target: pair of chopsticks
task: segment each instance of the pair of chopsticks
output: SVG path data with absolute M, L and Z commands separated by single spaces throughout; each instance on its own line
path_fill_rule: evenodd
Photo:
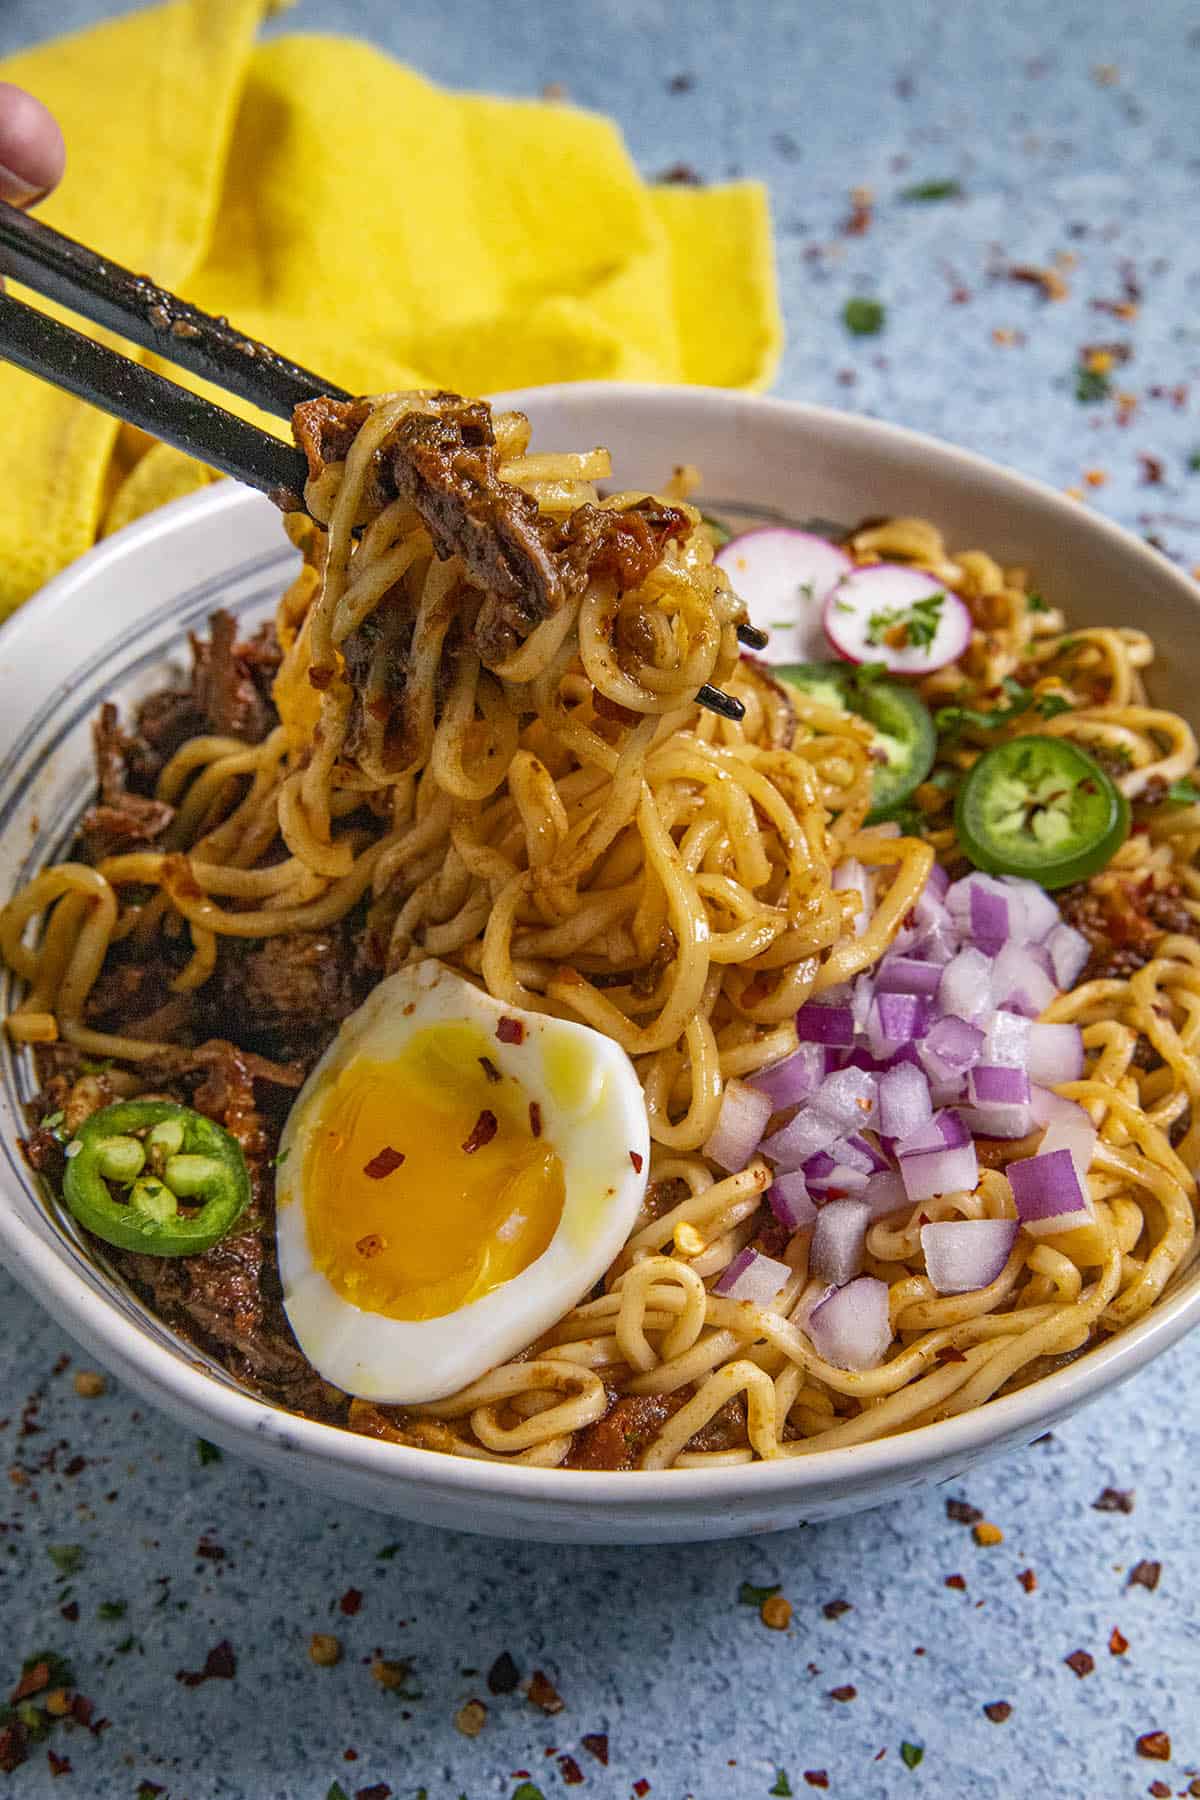
M 322 395 L 349 400 L 349 393 L 233 328 L 227 320 L 206 313 L 6 203 L 0 201 L 0 272 L 93 322 L 281 418 L 290 420 L 295 405 Z M 301 505 L 308 468 L 302 451 L 6 293 L 0 292 L 0 357 L 244 483 L 296 508 Z M 738 720 L 745 714 L 741 701 L 706 683 L 696 696 L 700 703 L 727 719 Z M 737 628 L 741 643 L 762 650 L 767 635 L 745 623 Z

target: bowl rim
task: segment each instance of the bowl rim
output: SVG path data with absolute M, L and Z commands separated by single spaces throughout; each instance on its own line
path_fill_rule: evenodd
M 486 1500 L 549 1503 L 563 1510 L 600 1507 L 627 1512 L 803 1498 L 811 1490 L 865 1488 L 929 1465 L 941 1465 L 1023 1437 L 1129 1377 L 1200 1322 L 1200 1284 L 1165 1295 L 1146 1314 L 1068 1365 L 1011 1394 L 951 1418 L 862 1444 L 710 1469 L 647 1471 L 580 1471 L 486 1461 L 377 1440 L 276 1407 L 245 1389 L 226 1386 L 188 1356 L 185 1338 L 172 1350 L 141 1333 L 131 1336 L 127 1319 L 108 1296 L 81 1285 L 68 1260 L 7 1207 L 0 1207 L 0 1240 L 9 1270 L 33 1296 L 159 1403 L 206 1419 L 216 1437 L 235 1447 L 250 1440 L 274 1442 L 315 1464 Z M 803 402 L 698 386 L 581 382 L 510 391 L 494 397 L 499 404 L 535 410 L 564 401 L 650 406 L 669 415 L 702 411 L 772 418 L 852 443 L 884 445 L 973 477 L 1010 495 L 1016 505 L 1037 505 L 1107 540 L 1118 555 L 1141 563 L 1148 578 L 1175 590 L 1185 606 L 1197 606 L 1196 588 L 1183 573 L 1130 532 L 1037 480 L 978 454 L 902 426 Z M 168 504 L 97 544 L 53 579 L 0 627 L 0 650 L 88 588 L 96 575 L 184 525 L 262 501 L 224 480 Z

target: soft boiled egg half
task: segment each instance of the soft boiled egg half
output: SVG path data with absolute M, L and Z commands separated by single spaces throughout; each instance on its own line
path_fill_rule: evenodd
M 587 1027 L 504 1005 L 437 962 L 427 961 L 383 980 L 344 1025 L 300 1092 L 283 1132 L 277 1176 L 277 1241 L 285 1310 L 302 1351 L 323 1377 L 353 1395 L 386 1403 L 417 1403 L 446 1397 L 531 1343 L 577 1303 L 600 1278 L 633 1228 L 644 1194 L 649 1160 L 648 1125 L 641 1086 L 629 1058 L 615 1043 Z

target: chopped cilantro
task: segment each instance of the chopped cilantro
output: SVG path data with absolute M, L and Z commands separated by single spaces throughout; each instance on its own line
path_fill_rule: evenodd
M 135 1794 L 135 1800 L 157 1800 L 164 1790 L 158 1785 L 148 1781 L 144 1781 L 139 1784 Z
M 941 179 L 918 183 L 901 190 L 899 199 L 909 202 L 931 202 L 960 197 L 963 190 L 960 182 L 955 179 Z
M 81 1059 L 80 1066 L 81 1072 L 90 1075 L 98 1075 L 107 1072 L 114 1064 L 114 1059 L 110 1057 L 98 1060 L 86 1058 Z
M 47 1553 L 60 1573 L 65 1576 L 76 1573 L 84 1562 L 84 1552 L 82 1546 L 75 1544 L 62 1544 L 60 1545 L 46 1545 Z
M 1200 790 L 1190 778 L 1185 778 L 1171 784 L 1167 791 L 1166 800 L 1173 805 L 1189 805 L 1200 802 Z
M 1190 472 L 1200 472 L 1200 449 L 1196 449 L 1191 452 L 1187 460 L 1187 466 Z
M 134 1648 L 137 1642 L 136 1636 L 129 1634 L 117 1643 L 114 1647 L 115 1652 L 119 1654 L 126 1654 Z
M 219 1447 L 202 1438 L 197 1438 L 196 1443 L 199 1462 L 203 1466 L 223 1461 L 223 1453 Z
M 1011 723 L 1028 711 L 1034 703 L 1033 692 L 1010 677 L 1005 677 L 1002 684 L 1010 704 L 985 711 L 965 706 L 948 706 L 937 709 L 934 715 L 935 728 L 942 736 L 954 737 L 966 728 L 983 731 L 996 731 Z M 1068 708 L 1069 703 L 1063 702 L 1053 706 L 1041 716 L 1048 717 Z M 1051 700 L 1057 700 L 1058 696 L 1047 696 L 1039 705 L 1039 710 Z
M 71 1688 L 75 1685 L 73 1669 L 66 1659 L 52 1650 L 41 1650 L 25 1658 L 22 1663 L 21 1670 L 23 1675 L 36 1666 L 43 1663 L 47 1665 L 49 1675 L 48 1688 Z
M 65 1114 L 61 1109 L 44 1117 L 40 1123 L 41 1129 L 53 1132 L 64 1122 Z
M 834 600 L 834 609 L 839 612 L 849 614 L 854 611 L 852 604 L 843 600 Z
M 273 1167 L 282 1167 L 287 1160 L 291 1150 L 286 1148 L 279 1152 L 273 1160 Z
M 349 1797 L 342 1785 L 339 1781 L 335 1779 L 328 1788 L 325 1800 L 349 1800 Z
M 886 316 L 885 309 L 879 301 L 856 296 L 846 301 L 842 314 L 843 323 L 853 335 L 862 336 L 877 335 L 882 331 Z
M 787 1773 L 784 1769 L 777 1769 L 775 1784 L 768 1791 L 770 1796 L 792 1797 L 793 1793 Z
M 907 1741 L 902 1741 L 900 1748 L 900 1756 L 905 1766 L 910 1770 L 914 1769 L 922 1762 L 924 1755 L 924 1748 Z
M 1047 613 L 1050 609 L 1048 603 L 1040 592 L 1032 591 L 1027 594 L 1027 606 L 1029 611 L 1035 613 Z
M 1091 404 L 1105 399 L 1111 393 L 1111 380 L 1107 373 L 1089 367 L 1081 362 L 1075 369 L 1075 398 L 1081 404 Z
M 757 1586 L 744 1581 L 740 1586 L 738 1592 L 739 1603 L 750 1606 L 759 1607 L 767 1600 L 781 1591 L 781 1583 L 768 1586 Z
M 512 1795 L 510 1800 L 545 1800 L 542 1790 L 530 1781 L 522 1781 Z
M 97 1610 L 99 1618 L 103 1620 L 120 1620 L 125 1616 L 128 1604 L 124 1601 L 105 1601 L 100 1604 Z
M 402 1548 L 402 1544 L 398 1541 L 387 1544 L 376 1553 L 376 1559 L 388 1561 L 393 1560 Z
M 868 684 L 887 675 L 887 666 L 885 662 L 879 661 L 874 661 L 861 664 L 854 672 L 854 679 L 859 685 Z
M 902 836 L 921 836 L 926 820 L 921 810 L 911 803 L 900 803 L 873 816 L 877 823 L 892 822 L 898 825 Z
M 1051 692 L 1038 699 L 1035 708 L 1039 716 L 1045 719 L 1050 719 L 1071 710 L 1071 702 L 1066 697 L 1059 693 Z
M 866 642 L 875 647 L 886 641 L 887 634 L 897 629 L 902 630 L 902 648 L 928 648 L 936 636 L 945 599 L 945 594 L 940 592 L 915 602 L 908 609 L 882 608 L 869 616 Z

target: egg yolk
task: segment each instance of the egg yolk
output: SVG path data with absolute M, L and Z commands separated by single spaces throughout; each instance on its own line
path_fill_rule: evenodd
M 496 1045 L 474 1024 L 459 1023 L 432 1025 L 414 1033 L 399 1056 L 387 1061 L 356 1058 L 340 1071 L 325 1097 L 309 1140 L 301 1186 L 311 1258 L 341 1297 L 365 1311 L 405 1320 L 438 1318 L 480 1298 L 526 1269 L 547 1248 L 560 1222 L 566 1194 L 561 1160 L 542 1132 L 540 1113 L 513 1076 L 501 1076 L 489 1053 Z

